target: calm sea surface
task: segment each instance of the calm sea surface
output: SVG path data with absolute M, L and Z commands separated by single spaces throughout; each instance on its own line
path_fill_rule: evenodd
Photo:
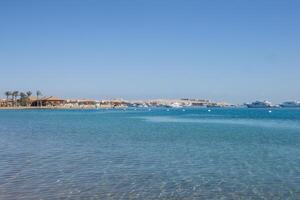
M 142 109 L 130 110 L 96 110 L 92 111 L 70 110 L 46 110 L 0 111 L 0 200 L 33 199 L 205 199 L 300 199 L 300 109 L 273 109 L 271 113 L 264 109 L 211 109 L 211 113 L 206 109 L 169 109 Z

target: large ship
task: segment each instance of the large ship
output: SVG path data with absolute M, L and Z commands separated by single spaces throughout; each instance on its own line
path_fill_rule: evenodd
M 283 102 L 283 103 L 279 105 L 282 107 L 300 107 L 300 102 L 298 101 L 286 101 L 288 102 Z
M 255 102 L 248 104 L 245 105 L 249 108 L 268 108 L 272 107 L 272 106 L 271 102 L 265 101 L 255 101 Z

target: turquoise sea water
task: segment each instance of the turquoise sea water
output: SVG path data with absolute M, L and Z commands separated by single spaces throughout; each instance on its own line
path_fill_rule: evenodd
M 271 113 L 264 109 L 211 109 L 211 113 L 204 109 L 172 109 L 168 111 L 164 109 L 131 109 L 127 110 L 44 110 L 0 111 L 0 200 L 27 199 L 153 199 L 300 199 L 300 109 L 273 109 Z

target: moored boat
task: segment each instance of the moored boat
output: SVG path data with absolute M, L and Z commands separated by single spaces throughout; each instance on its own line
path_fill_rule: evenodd
M 298 101 L 286 101 L 288 102 L 283 102 L 283 103 L 279 105 L 282 107 L 291 107 L 289 108 L 296 107 L 300 107 L 300 102 Z
M 267 101 L 255 101 L 255 102 L 247 104 L 245 105 L 249 108 L 268 108 L 272 107 L 272 106 L 271 102 Z

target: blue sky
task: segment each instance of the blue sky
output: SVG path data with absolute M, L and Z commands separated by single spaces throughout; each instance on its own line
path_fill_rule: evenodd
M 276 102 L 287 100 L 300 100 L 300 1 L 294 0 L 226 0 L 133 0 L 129 1 L 63 0 L 40 1 L 24 0 L 0 0 L 0 93 L 9 90 L 41 90 L 44 94 L 72 98 L 80 97 L 95 98 L 125 98 L 129 99 L 152 98 L 177 98 L 190 97 L 232 102 L 242 102 L 267 99 Z

